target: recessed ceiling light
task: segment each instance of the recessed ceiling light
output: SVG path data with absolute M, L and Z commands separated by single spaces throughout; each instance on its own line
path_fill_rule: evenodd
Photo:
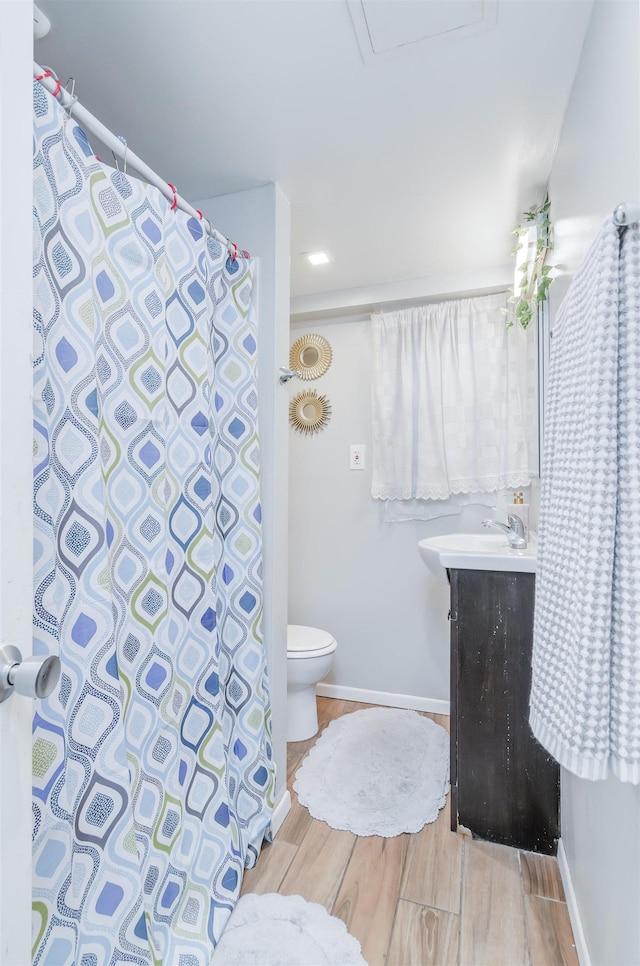
M 317 252 L 306 253 L 306 256 L 310 263 L 315 266 L 329 263 L 329 257 L 325 252 L 319 251 Z

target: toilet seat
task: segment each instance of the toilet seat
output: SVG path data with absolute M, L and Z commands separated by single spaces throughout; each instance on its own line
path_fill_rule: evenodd
M 337 642 L 329 632 L 318 628 L 301 625 L 288 625 L 287 630 L 287 741 L 295 742 L 307 740 L 317 733 L 318 729 L 317 699 L 316 686 L 329 673 L 337 646 Z
M 318 657 L 333 653 L 336 649 L 337 643 L 330 633 L 321 629 L 300 625 L 287 625 L 287 658 L 297 659 Z

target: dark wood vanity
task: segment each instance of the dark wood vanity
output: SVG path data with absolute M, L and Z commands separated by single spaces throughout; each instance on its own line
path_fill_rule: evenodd
M 528 721 L 532 645 L 535 574 L 461 569 L 450 570 L 451 594 L 451 752 L 452 830 L 462 826 L 479 838 L 535 852 L 556 854 L 559 835 L 559 766 L 533 736 Z

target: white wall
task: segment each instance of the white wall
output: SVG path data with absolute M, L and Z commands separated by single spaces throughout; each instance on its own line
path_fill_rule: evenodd
M 405 278 L 373 284 L 363 287 L 327 292 L 318 295 L 300 296 L 291 299 L 291 311 L 292 321 L 301 322 L 322 318 L 326 320 L 369 310 L 374 306 L 397 301 L 420 304 L 443 297 L 463 297 L 472 292 L 488 294 L 504 290 L 513 284 L 513 263 L 504 265 L 490 266 L 471 271 L 457 271 L 453 274 L 424 276 L 417 278 Z
M 260 342 L 258 366 L 264 561 L 264 637 L 269 666 L 273 732 L 273 749 L 277 772 L 276 799 L 280 799 L 286 788 L 286 635 L 287 613 L 287 555 L 281 551 L 286 545 L 288 524 L 287 495 L 288 475 L 287 392 L 277 381 L 277 367 L 286 363 L 288 356 L 289 272 L 290 268 L 290 205 L 277 183 L 271 183 L 262 187 L 196 202 L 197 207 L 229 238 L 258 258 L 257 284 L 255 291 Z
M 371 498 L 371 338 L 369 321 L 343 321 L 292 325 L 291 342 L 310 331 L 325 336 L 333 348 L 333 363 L 326 374 L 314 382 L 290 381 L 290 397 L 306 387 L 327 395 L 333 409 L 330 423 L 322 432 L 306 437 L 290 429 L 289 621 L 324 628 L 334 635 L 339 645 L 327 682 L 335 686 L 416 697 L 413 707 L 425 707 L 425 701 L 446 703 L 432 710 L 447 710 L 449 698 L 449 588 L 428 573 L 418 554 L 417 543 L 422 537 L 458 528 L 459 517 L 447 517 L 438 521 L 385 524 L 381 518 L 380 502 Z M 366 443 L 366 470 L 349 471 L 349 446 L 353 443 Z M 487 513 L 477 509 L 478 520 Z
M 597 0 L 566 116 L 550 180 L 551 213 L 556 227 L 556 249 L 554 260 L 564 274 L 551 288 L 552 317 L 582 256 L 595 236 L 606 215 L 622 201 L 640 201 L 640 191 L 639 10 L 637 0 Z M 562 770 L 562 837 L 588 954 L 594 965 L 638 966 L 640 958 L 640 788 L 625 785 L 615 779 L 590 784 Z

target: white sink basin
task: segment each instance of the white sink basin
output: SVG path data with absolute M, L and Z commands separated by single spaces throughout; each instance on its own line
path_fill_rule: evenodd
M 423 539 L 418 542 L 419 552 L 429 571 L 440 580 L 447 582 L 447 569 L 468 569 L 535 573 L 537 562 L 537 539 L 535 534 L 531 534 L 527 548 L 523 550 L 511 550 L 506 536 L 501 533 L 452 533 Z

